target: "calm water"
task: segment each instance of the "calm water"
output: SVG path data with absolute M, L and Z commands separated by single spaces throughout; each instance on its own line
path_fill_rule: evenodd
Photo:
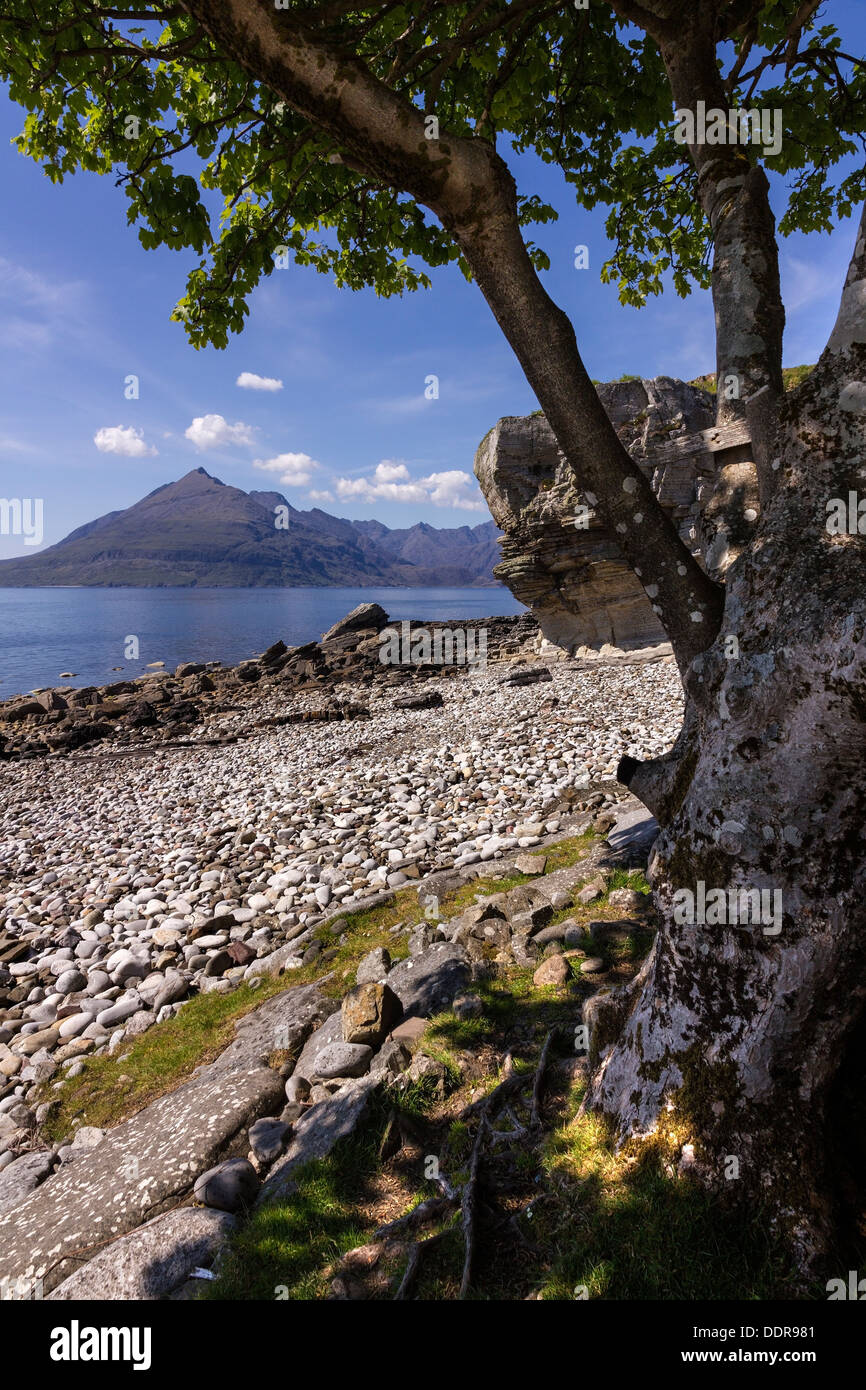
M 315 639 L 361 602 L 379 602 L 393 620 L 409 618 L 425 622 L 515 614 L 526 610 L 505 588 L 474 589 L 310 588 L 273 589 L 98 589 L 90 588 L 36 589 L 0 588 L 0 699 L 42 686 L 61 685 L 60 672 L 76 672 L 73 686 L 100 685 L 144 673 L 149 662 L 164 661 L 168 670 L 185 660 L 220 660 L 227 665 L 249 657 L 280 639 L 293 646 Z M 139 660 L 124 657 L 128 637 L 138 637 Z

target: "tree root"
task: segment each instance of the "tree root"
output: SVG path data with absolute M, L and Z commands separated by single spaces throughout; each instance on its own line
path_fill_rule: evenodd
M 530 1129 L 537 1129 L 540 1124 L 540 1105 L 545 1073 L 551 1042 L 558 1029 L 551 1028 L 545 1039 L 534 1078 L 530 1117 Z
M 475 1249 L 475 1227 L 476 1205 L 478 1193 L 478 1176 L 484 1139 L 489 1127 L 487 1114 L 483 1112 L 476 1136 L 471 1158 L 469 1176 L 462 1195 L 462 1222 L 464 1241 L 464 1265 L 458 1299 L 462 1301 L 468 1295 Z
M 432 1197 L 421 1203 L 407 1214 L 377 1229 L 373 1234 L 372 1241 L 390 1240 L 398 1237 L 449 1213 L 455 1206 L 455 1200 L 444 1197 Z
M 424 1260 L 430 1249 L 455 1232 L 455 1222 L 424 1238 L 411 1239 L 423 1227 L 459 1214 L 464 1253 L 458 1301 L 467 1300 L 479 1246 L 479 1227 L 482 1222 L 496 1231 L 506 1230 L 509 1236 L 534 1255 L 539 1251 L 520 1229 L 516 1212 L 496 1221 L 494 1212 L 483 1201 L 480 1178 L 486 1147 L 506 1140 L 521 1141 L 540 1127 L 541 1100 L 552 1042 L 559 1029 L 555 1027 L 547 1032 L 535 1070 L 516 1072 L 510 1053 L 502 1060 L 502 1079 L 489 1094 L 463 1108 L 459 1121 L 478 1120 L 471 1152 L 468 1175 L 461 1188 L 456 1188 L 440 1170 L 434 1179 L 443 1194 L 427 1198 L 411 1211 L 376 1229 L 367 1245 L 351 1252 L 355 1264 L 365 1265 L 365 1260 L 356 1258 L 366 1252 L 372 1267 L 384 1254 L 392 1258 L 407 1252 L 408 1259 L 400 1284 L 393 1296 L 394 1301 L 405 1301 L 412 1297 Z M 391 1112 L 380 1149 L 380 1158 L 388 1158 L 396 1151 L 398 1133 L 423 1147 L 427 1142 L 415 1117 L 409 1118 L 396 1108 Z M 520 1122 L 509 1102 L 532 1084 L 529 1123 Z M 494 1129 L 493 1116 L 499 1113 L 510 1122 L 511 1129 Z
M 409 1253 L 409 1258 L 403 1278 L 394 1297 L 394 1301 L 405 1301 L 409 1296 L 416 1280 L 423 1256 L 429 1249 L 442 1241 L 449 1232 L 445 1231 L 437 1233 L 423 1241 L 413 1243 Z

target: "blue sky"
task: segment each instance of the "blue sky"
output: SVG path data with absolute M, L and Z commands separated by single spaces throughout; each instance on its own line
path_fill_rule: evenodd
M 278 488 L 299 508 L 320 505 L 333 514 L 406 527 L 424 519 L 437 526 L 476 525 L 490 516 L 471 475 L 475 447 L 497 417 L 533 411 L 537 403 L 479 292 L 453 266 L 432 271 L 433 289 L 390 301 L 336 289 L 327 277 L 297 266 L 275 273 L 253 296 L 247 329 L 223 351 L 191 349 L 179 324 L 168 321 L 194 257 L 164 250 L 144 251 L 126 220 L 126 198 L 110 179 L 82 173 L 56 186 L 8 143 L 22 124 L 22 112 L 0 95 L 0 381 L 0 495 L 44 498 L 44 544 L 51 544 L 80 524 L 137 499 L 198 465 L 240 488 Z M 510 159 L 523 193 L 535 192 L 558 208 L 560 220 L 529 233 L 551 256 L 546 288 L 572 318 L 589 374 L 604 381 L 628 373 L 693 377 L 714 366 L 713 315 L 708 293 L 680 300 L 671 292 L 639 311 L 619 305 L 616 288 L 600 284 L 598 272 L 607 254 L 603 210 L 585 214 L 556 172 L 528 155 Z M 832 326 L 854 235 L 853 220 L 829 236 L 793 237 L 781 242 L 782 282 L 787 311 L 785 365 L 815 361 Z M 836 0 L 829 10 L 849 46 L 862 53 L 866 21 L 861 0 Z M 35 553 L 20 537 L 0 535 L 0 557 Z M 280 390 L 246 389 L 236 382 L 243 373 L 283 383 Z M 577 243 L 589 246 L 590 269 L 575 271 L 572 252 Z M 140 399 L 125 399 L 124 383 L 130 373 L 140 377 Z M 425 398 L 425 379 L 439 377 L 439 399 Z

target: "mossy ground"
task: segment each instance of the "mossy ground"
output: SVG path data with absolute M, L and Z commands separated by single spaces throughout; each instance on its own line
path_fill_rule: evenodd
M 547 1032 L 556 1030 L 549 1058 L 541 1127 L 489 1148 L 484 1165 L 484 1206 L 470 1298 L 483 1301 L 526 1299 L 760 1299 L 785 1295 L 791 1275 L 759 1212 L 737 1218 L 695 1185 L 676 1176 L 674 1151 L 661 1143 L 634 1156 L 615 1152 L 604 1125 L 593 1116 L 577 1117 L 584 1084 L 575 1077 L 574 1031 L 581 1001 L 595 986 L 578 975 L 563 989 L 535 987 L 531 969 L 510 968 L 476 984 L 484 1009 L 479 1018 L 459 1020 L 449 1011 L 430 1020 L 422 1050 L 444 1064 L 446 1075 L 442 1092 L 381 1095 L 359 1132 L 337 1146 L 327 1161 L 303 1173 L 293 1198 L 257 1213 L 234 1242 L 218 1278 L 203 1291 L 207 1299 L 328 1298 L 341 1254 L 370 1241 L 378 1227 L 440 1191 L 425 1175 L 425 1157 L 437 1155 L 443 1172 L 457 1187 L 466 1179 L 476 1122 L 464 1112 L 497 1086 L 506 1053 L 529 1083 L 493 1127 L 527 1126 L 532 1079 Z M 423 1231 L 443 1237 L 424 1258 L 412 1296 L 425 1300 L 453 1300 L 459 1295 L 464 1249 L 457 1216 Z M 408 1104 L 425 1128 L 426 1144 L 404 1146 L 384 1160 L 379 1151 L 390 1113 Z M 618 887 L 649 891 L 642 874 L 612 874 L 604 897 L 566 915 L 600 919 L 618 916 L 608 897 Z M 648 929 L 607 946 L 612 971 L 617 955 L 631 974 L 652 942 Z M 376 1280 L 364 1286 L 366 1298 L 393 1298 L 406 1261 L 376 1269 Z
M 360 1130 L 337 1146 L 328 1159 L 302 1172 L 292 1198 L 257 1212 L 232 1243 L 217 1280 L 202 1289 L 206 1299 L 327 1299 L 341 1254 L 371 1241 L 378 1227 L 440 1191 L 425 1175 L 425 1158 L 437 1154 L 443 1172 L 457 1187 L 466 1180 L 476 1121 L 464 1117 L 466 1107 L 489 1093 L 502 1077 L 497 1064 L 507 1050 L 530 1081 L 496 1129 L 527 1123 L 531 1082 L 548 1028 L 561 1028 L 550 1052 L 541 1128 L 488 1148 L 483 1167 L 483 1205 L 470 1298 L 482 1301 L 537 1299 L 762 1299 L 786 1295 L 790 1272 L 759 1211 L 737 1218 L 692 1183 L 676 1177 L 672 1153 L 659 1144 L 636 1156 L 614 1152 L 604 1125 L 595 1116 L 577 1117 L 584 1088 L 570 1070 L 572 1028 L 577 1015 L 575 991 L 534 988 L 529 971 L 515 971 L 480 988 L 486 1009 L 482 1018 L 461 1022 L 446 1014 L 432 1020 L 422 1049 L 447 1064 L 444 1095 L 416 1088 L 407 1095 L 380 1094 Z M 458 1217 L 452 1215 L 422 1233 L 445 1235 L 424 1259 L 413 1296 L 423 1300 L 453 1300 L 459 1293 L 464 1251 Z M 383 1160 L 380 1150 L 392 1108 L 408 1106 L 424 1127 L 426 1143 L 408 1145 Z M 376 1283 L 365 1287 L 366 1298 L 394 1298 L 406 1260 L 376 1271 Z

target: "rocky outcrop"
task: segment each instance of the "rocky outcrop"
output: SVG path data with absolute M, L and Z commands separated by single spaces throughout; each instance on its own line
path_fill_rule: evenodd
M 615 538 L 605 530 L 560 451 L 545 417 L 539 412 L 529 417 L 503 417 L 483 440 L 476 454 L 475 472 L 497 525 L 503 530 L 502 559 L 494 571 L 518 599 L 530 606 L 546 639 L 572 653 L 610 646 L 631 650 L 667 641 L 662 626 L 635 574 L 626 566 Z M 602 384 L 597 389 L 625 447 L 644 471 L 665 511 L 674 521 L 687 547 L 714 573 L 722 573 L 742 547 L 757 516 L 757 489 L 748 436 L 741 426 L 714 427 L 713 399 L 707 392 L 669 377 Z
M 416 684 L 432 677 L 462 677 L 467 662 L 450 659 L 453 651 L 460 655 L 459 639 L 447 643 L 442 634 L 457 634 L 477 665 L 504 663 L 533 654 L 539 641 L 538 625 L 530 613 L 424 624 L 409 620 L 392 623 L 378 603 L 361 604 L 322 636 L 321 641 L 290 647 L 280 640 L 256 657 L 229 668 L 218 662 L 180 664 L 173 673 L 159 670 L 99 687 L 46 689 L 0 702 L 0 759 L 91 752 L 100 744 L 118 751 L 156 745 L 176 746 L 191 740 L 201 745 L 225 743 L 227 737 L 206 728 L 209 722 L 227 711 L 248 710 L 250 728 L 309 722 L 369 718 L 369 705 L 347 700 L 340 687 L 350 683 L 369 688 L 370 702 L 380 699 L 384 688 L 408 686 L 403 708 L 422 709 L 441 706 L 442 695 L 415 691 Z M 270 699 L 278 701 L 281 711 L 262 718 Z M 398 665 L 381 660 L 383 650 L 399 655 Z

